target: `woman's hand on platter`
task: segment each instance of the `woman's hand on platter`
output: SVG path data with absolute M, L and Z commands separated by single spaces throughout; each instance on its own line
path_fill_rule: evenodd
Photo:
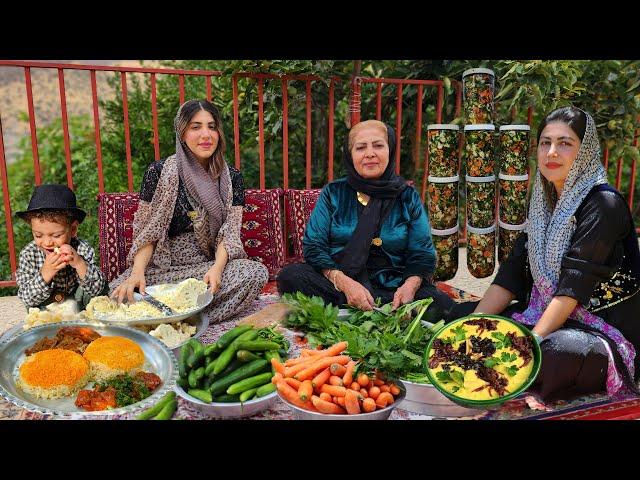
M 375 303 L 371 293 L 360 283 L 343 274 L 338 282 L 338 286 L 345 295 L 346 296 L 348 305 L 358 308 L 365 311 L 369 311 L 372 310 Z
M 221 285 L 222 273 L 223 269 L 218 264 L 214 264 L 207 272 L 204 277 L 203 280 L 206 284 L 210 286 L 210 290 L 213 295 L 220 289 Z
M 133 294 L 136 286 L 141 294 L 145 294 L 146 282 L 144 272 L 140 272 L 132 271 L 129 277 L 119 286 L 115 289 L 111 295 L 111 298 L 117 299 L 118 303 L 122 303 L 125 297 L 126 297 L 129 303 L 133 303 L 134 299 Z
M 409 303 L 413 301 L 416 293 L 419 288 L 422 280 L 418 277 L 410 277 L 395 291 L 393 299 L 392 310 L 396 309 L 401 305 Z

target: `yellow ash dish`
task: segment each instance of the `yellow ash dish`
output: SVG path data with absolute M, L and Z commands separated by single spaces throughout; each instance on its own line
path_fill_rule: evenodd
M 530 386 L 539 372 L 541 355 L 539 346 L 527 328 L 507 318 L 493 315 L 474 314 L 457 320 L 443 327 L 429 342 L 425 354 L 428 361 L 427 374 L 435 387 L 454 402 L 473 408 L 480 408 L 499 404 L 516 396 Z

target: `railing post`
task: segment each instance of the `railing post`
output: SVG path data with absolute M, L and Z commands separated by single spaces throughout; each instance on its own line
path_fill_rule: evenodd
M 361 104 L 361 85 L 362 81 L 360 77 L 356 77 L 352 80 L 351 85 L 350 100 L 349 105 L 350 121 L 349 128 L 360 122 Z

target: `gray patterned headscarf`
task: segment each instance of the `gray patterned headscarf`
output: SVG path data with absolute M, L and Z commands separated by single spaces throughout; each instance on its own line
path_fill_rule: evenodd
M 528 254 L 532 276 L 535 284 L 547 287 L 554 286 L 558 283 L 562 258 L 569 247 L 571 238 L 576 228 L 576 221 L 574 214 L 591 189 L 596 185 L 608 182 L 606 172 L 600 160 L 600 148 L 594 120 L 588 113 L 584 112 L 587 118 L 585 133 L 576 158 L 565 181 L 563 189 L 554 209 L 549 204 L 542 185 L 542 174 L 538 170 L 530 204 L 528 224 Z
M 205 170 L 192 152 L 180 137 L 179 122 L 181 111 L 185 104 L 182 104 L 178 111 L 174 120 L 174 124 L 176 135 L 176 161 L 179 175 L 184 183 L 190 198 L 195 201 L 194 208 L 206 214 L 204 225 L 208 225 L 209 229 L 209 246 L 213 245 L 220 229 L 226 219 L 226 206 L 228 202 L 231 182 L 229 170 L 227 163 L 223 161 L 223 168 L 218 178 L 213 178 L 212 168 Z

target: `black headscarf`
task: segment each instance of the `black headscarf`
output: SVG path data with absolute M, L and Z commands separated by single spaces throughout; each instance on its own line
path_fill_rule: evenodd
M 345 247 L 335 258 L 342 271 L 347 275 L 365 285 L 369 284 L 366 265 L 372 240 L 377 235 L 382 223 L 391 209 L 396 199 L 407 186 L 405 178 L 395 174 L 395 160 L 396 140 L 394 128 L 386 124 L 388 134 L 389 156 L 389 162 L 381 177 L 376 180 L 365 179 L 358 174 L 353 164 L 348 138 L 343 149 L 343 161 L 347 171 L 347 183 L 355 190 L 368 195 L 370 199 L 359 217 L 357 226 L 352 237 Z

